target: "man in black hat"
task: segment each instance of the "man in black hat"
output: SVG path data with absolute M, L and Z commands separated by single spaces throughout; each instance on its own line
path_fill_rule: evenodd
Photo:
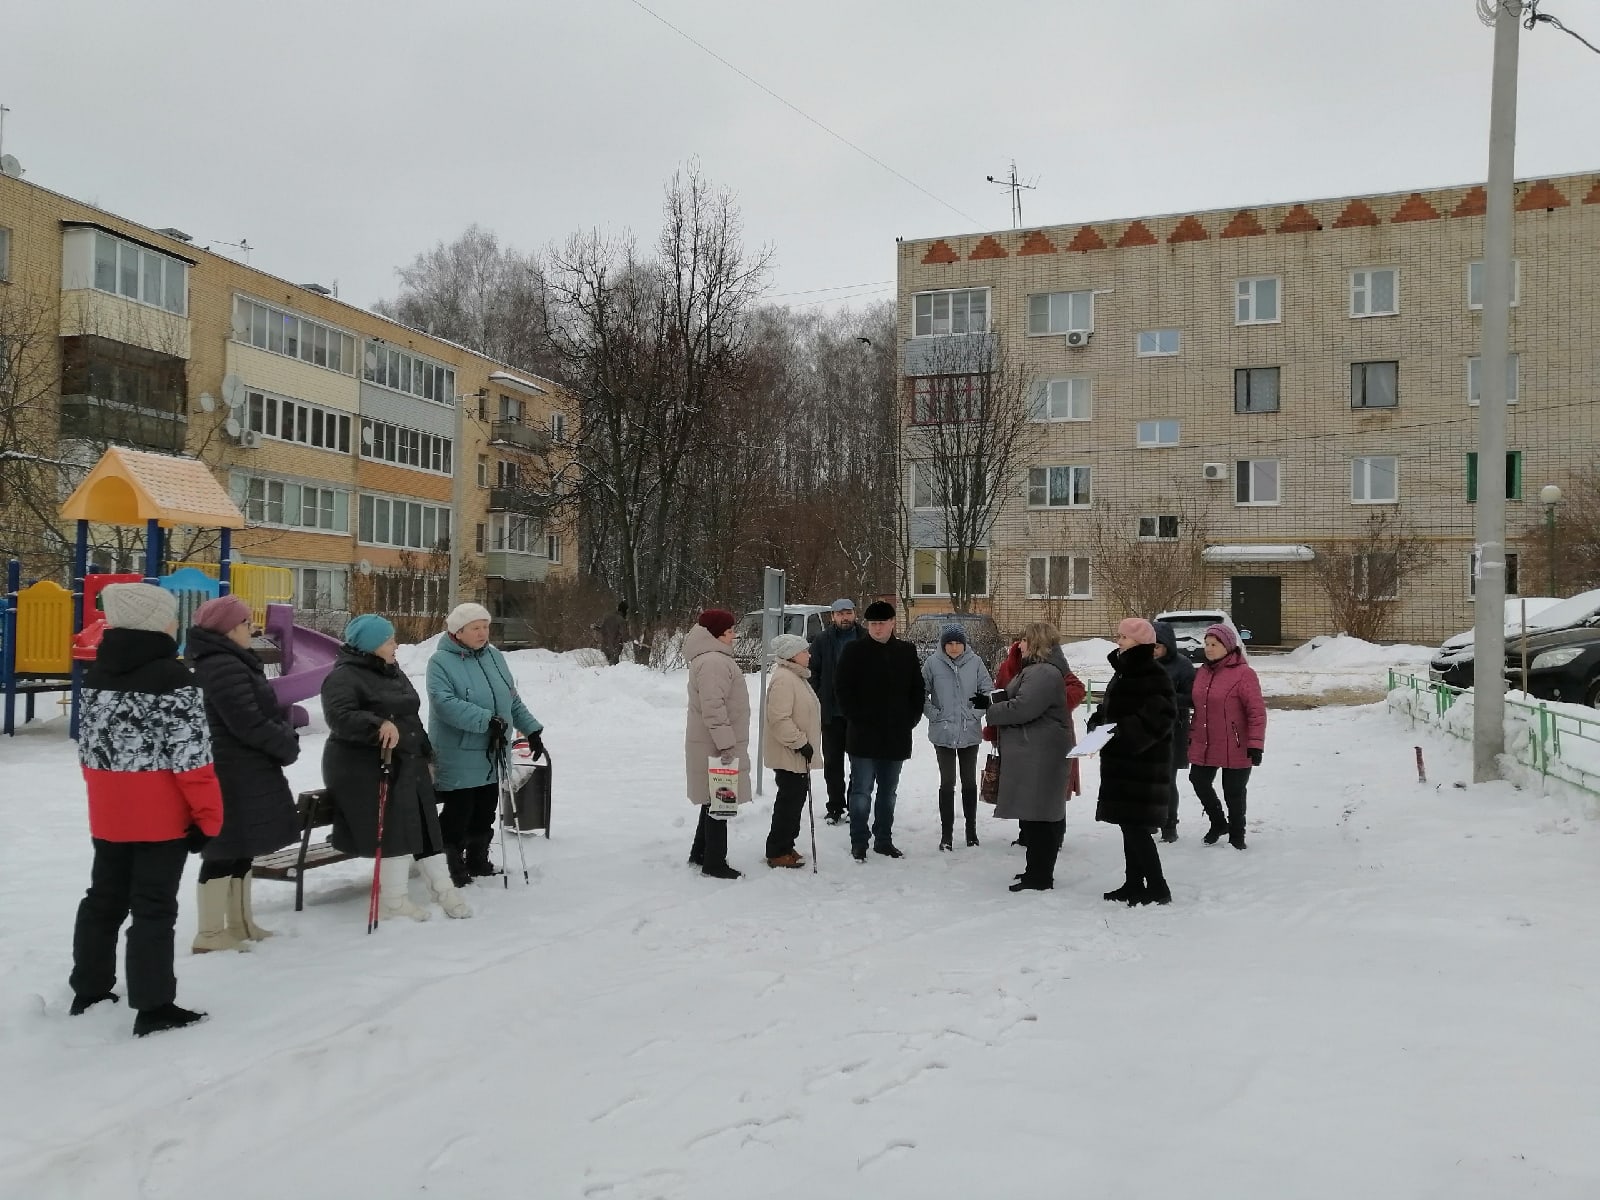
M 869 816 L 874 817 L 870 828 L 874 852 L 893 858 L 904 857 L 892 842 L 894 808 L 900 772 L 912 749 L 912 732 L 922 718 L 926 692 L 918 655 L 913 644 L 895 637 L 896 610 L 888 601 L 874 601 L 863 614 L 869 637 L 847 644 L 840 657 L 835 678 L 835 698 L 847 722 L 846 745 L 851 767 L 848 798 L 853 858 L 864 863 L 868 844 Z M 872 795 L 874 783 L 878 786 L 875 814 Z
M 844 647 L 866 637 L 864 630 L 856 623 L 855 604 L 850 598 L 839 598 L 832 603 L 830 625 L 811 639 L 810 646 L 810 682 L 819 699 L 822 717 L 822 748 L 827 796 L 825 820 L 832 825 L 839 824 L 847 812 L 845 760 L 846 754 L 846 720 L 836 698 L 836 670 Z

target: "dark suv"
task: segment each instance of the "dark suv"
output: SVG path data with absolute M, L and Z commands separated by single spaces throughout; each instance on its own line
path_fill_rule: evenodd
M 1526 637 L 1527 675 L 1527 692 L 1535 698 L 1600 707 L 1600 628 L 1551 630 Z M 1523 642 L 1519 638 L 1514 645 L 1508 643 L 1506 658 L 1506 680 L 1511 689 L 1523 688 Z
M 944 628 L 951 624 L 960 624 L 965 631 L 969 648 L 993 670 L 997 659 L 1006 644 L 992 617 L 986 614 L 968 613 L 919 614 L 910 624 L 904 636 L 916 646 L 920 659 L 925 660 L 941 648 L 940 641 Z

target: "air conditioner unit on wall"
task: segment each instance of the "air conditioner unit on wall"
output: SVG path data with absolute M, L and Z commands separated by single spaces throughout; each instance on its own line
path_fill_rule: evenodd
M 253 430 L 246 430 L 241 433 L 239 443 L 242 448 L 252 449 L 259 448 L 261 441 L 261 434 Z
M 1065 333 L 1065 344 L 1070 348 L 1086 348 L 1092 336 L 1092 331 L 1084 330 L 1073 330 Z
M 1210 481 L 1225 480 L 1228 476 L 1228 469 L 1226 463 L 1204 463 L 1203 468 L 1203 479 Z

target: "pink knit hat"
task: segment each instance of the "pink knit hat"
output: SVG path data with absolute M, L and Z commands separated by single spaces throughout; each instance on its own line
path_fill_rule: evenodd
M 1240 644 L 1236 630 L 1225 624 L 1217 623 L 1208 626 L 1204 632 L 1204 636 L 1213 637 L 1223 646 L 1225 650 L 1230 652 L 1238 648 Z
M 1154 645 L 1157 640 L 1156 634 L 1152 623 L 1144 618 L 1129 617 L 1123 619 L 1118 626 L 1118 634 L 1131 639 L 1138 645 Z
M 251 620 L 252 615 L 249 606 L 237 596 L 230 594 L 209 600 L 196 608 L 191 619 L 192 625 L 213 632 L 225 635 L 240 624 Z

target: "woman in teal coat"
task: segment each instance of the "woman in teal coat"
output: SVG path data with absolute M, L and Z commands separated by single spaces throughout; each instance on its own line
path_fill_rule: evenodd
M 497 768 L 508 750 L 507 730 L 512 727 L 526 736 L 534 758 L 545 756 L 541 724 L 522 703 L 502 651 L 489 644 L 490 614 L 481 604 L 463 603 L 446 617 L 446 631 L 428 665 L 429 735 L 435 754 L 435 788 L 443 805 L 440 822 L 450 874 L 457 886 L 498 873 L 488 857 L 498 796 Z

